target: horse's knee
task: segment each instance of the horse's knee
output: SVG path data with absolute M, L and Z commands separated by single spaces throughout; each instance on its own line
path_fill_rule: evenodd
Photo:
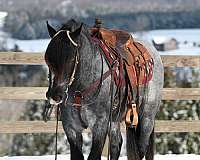
M 81 133 L 80 132 L 76 132 L 76 131 L 70 128 L 69 128 L 66 130 L 65 131 L 69 144 L 70 144 L 70 147 L 72 147 L 76 148 L 81 151 L 82 149 L 83 138 Z
M 144 118 L 143 120 L 142 118 L 140 129 L 141 134 L 144 134 L 148 136 L 146 137 L 150 136 L 151 132 L 152 133 L 154 126 L 154 120 L 151 118 Z
M 75 160 L 79 159 L 80 160 L 84 160 L 84 157 L 82 151 L 82 147 L 83 141 L 82 134 L 80 132 L 76 132 L 74 129 L 68 128 L 69 129 L 65 129 L 65 131 L 68 141 L 70 145 L 71 160 Z
M 92 131 L 92 144 L 91 151 L 88 157 L 88 160 L 99 160 L 101 157 L 102 152 L 106 137 L 107 132 L 107 128 L 106 121 L 99 121 L 93 126 Z
M 115 122 L 113 122 L 112 125 L 110 133 L 110 138 L 112 141 L 112 143 L 117 145 L 122 143 L 122 138 L 120 130 L 120 124 Z
M 122 136 L 120 132 L 121 131 L 116 132 L 112 132 L 111 130 L 110 141 L 111 139 L 111 147 L 112 145 L 111 149 L 114 148 L 118 149 L 116 150 L 121 150 L 122 140 L 123 142 Z
M 77 136 L 76 131 L 72 129 L 68 128 L 69 129 L 64 129 L 67 137 L 69 141 L 73 140 L 72 141 L 76 140 Z

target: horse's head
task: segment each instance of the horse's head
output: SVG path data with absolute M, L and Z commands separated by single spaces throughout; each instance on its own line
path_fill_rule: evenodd
M 74 79 L 75 73 L 78 65 L 79 59 L 80 36 L 82 28 L 82 24 L 80 25 L 75 22 L 75 21 L 72 20 L 68 22 L 68 23 L 64 25 L 57 31 L 47 23 L 47 26 L 51 40 L 47 48 L 45 55 L 45 61 L 49 68 L 50 77 L 49 78 L 50 82 L 49 88 L 46 94 L 47 98 L 53 100 L 57 103 L 61 103 L 66 94 L 64 93 L 67 92 L 68 88 L 72 83 Z

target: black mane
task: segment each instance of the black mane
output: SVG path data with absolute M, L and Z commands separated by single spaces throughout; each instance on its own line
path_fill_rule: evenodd
M 73 32 L 77 29 L 82 25 L 82 32 L 83 32 L 88 36 L 90 36 L 90 32 L 89 29 L 90 27 L 82 22 L 74 20 L 75 19 L 71 19 L 69 20 L 65 23 L 64 23 L 60 29 L 61 30 L 70 30 L 68 31 Z
M 79 26 L 80 28 L 81 22 L 77 22 L 76 20 L 72 19 L 68 20 L 65 24 L 64 23 L 60 29 L 61 30 L 69 30 L 70 32 L 74 32 Z

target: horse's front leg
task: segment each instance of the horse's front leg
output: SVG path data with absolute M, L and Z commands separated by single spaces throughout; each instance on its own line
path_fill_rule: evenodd
M 111 160 L 118 160 L 118 157 L 119 159 L 121 149 L 122 143 L 123 142 L 120 130 L 120 123 L 118 122 L 112 122 L 111 127 L 111 128 L 109 136 L 111 141 L 110 142 L 110 156 Z
M 65 130 L 67 137 L 68 141 L 70 145 L 70 150 L 71 160 L 84 160 L 84 157 L 82 151 L 82 146 L 83 140 L 82 135 L 81 133 L 74 130 L 75 129 L 68 128 L 66 132 Z
M 82 132 L 83 128 L 81 124 L 80 119 L 78 112 L 79 112 L 76 108 L 70 107 L 65 107 L 65 108 L 61 110 L 61 116 L 63 127 L 67 137 L 68 141 L 70 145 L 70 150 L 71 160 L 84 160 L 84 157 L 82 151 L 82 147 L 83 141 Z
M 96 122 L 93 128 L 92 129 L 92 144 L 91 151 L 88 157 L 88 160 L 101 160 L 101 156 L 105 142 L 106 137 L 107 133 L 108 121 L 107 116 L 103 116 L 102 114 L 102 117 L 96 121 Z

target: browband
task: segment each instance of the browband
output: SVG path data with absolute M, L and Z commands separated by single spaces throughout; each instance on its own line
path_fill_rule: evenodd
M 57 32 L 53 37 L 54 39 L 59 33 L 64 32 L 68 33 L 67 34 L 68 39 L 69 39 L 74 46 L 77 47 L 79 45 L 71 38 L 70 33 L 70 31 L 68 30 L 61 30 Z

